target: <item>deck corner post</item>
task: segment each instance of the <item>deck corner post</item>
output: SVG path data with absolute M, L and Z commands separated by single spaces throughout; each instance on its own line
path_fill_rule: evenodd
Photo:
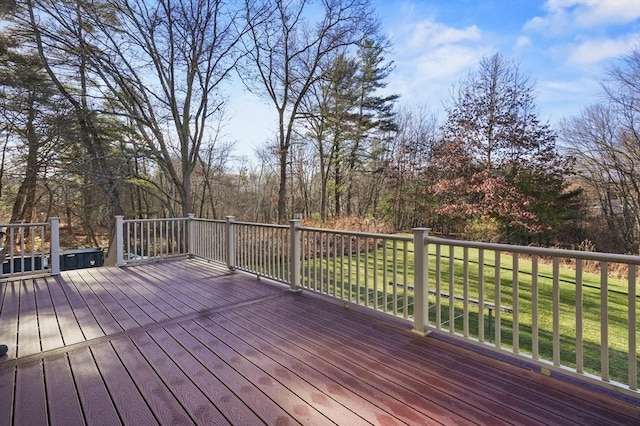
M 235 239 L 233 229 L 233 225 L 235 217 L 231 215 L 226 217 L 225 231 L 226 251 L 226 261 L 228 269 L 232 271 L 236 269 L 236 265 L 235 258 L 236 260 L 235 249 Z
M 189 258 L 194 258 L 194 252 L 193 247 L 195 240 L 194 236 L 195 236 L 194 228 L 193 223 L 194 225 L 195 214 L 189 213 L 187 216 L 187 232 L 186 251 Z
M 118 215 L 114 218 L 116 218 L 115 234 L 116 256 L 116 266 L 125 266 L 124 255 L 124 216 Z
M 290 285 L 292 291 L 301 291 L 301 245 L 302 247 L 301 240 L 302 232 L 300 228 L 301 222 L 300 218 L 290 219 L 290 263 L 289 261 L 290 269 Z
M 50 249 L 51 261 L 51 275 L 60 275 L 60 251 L 59 228 L 59 217 L 50 217 L 51 235 Z
M 428 324 L 428 256 L 427 237 L 431 228 L 413 228 L 414 258 L 414 324 L 412 332 L 424 336 L 429 335 Z

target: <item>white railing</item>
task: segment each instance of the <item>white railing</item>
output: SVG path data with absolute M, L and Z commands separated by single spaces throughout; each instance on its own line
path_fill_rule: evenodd
M 428 276 L 429 308 L 425 327 L 452 335 L 539 364 L 544 371 L 576 374 L 585 378 L 638 392 L 638 350 L 637 346 L 638 268 L 640 257 L 450 240 L 428 237 L 424 239 L 425 254 L 423 261 L 429 265 Z M 614 272 L 623 278 L 613 278 Z
M 189 227 L 190 239 L 189 243 L 191 255 L 208 260 L 227 264 L 231 270 L 233 266 L 228 258 L 227 253 L 233 253 L 233 247 L 230 251 L 226 244 L 233 242 L 233 238 L 229 238 L 229 228 L 234 217 L 228 217 L 226 221 L 218 220 L 198 219 L 194 219 L 189 222 Z
M 302 261 L 300 286 L 305 289 L 333 296 L 349 303 L 365 306 L 407 319 L 413 316 L 413 294 L 408 298 L 409 290 L 413 284 L 409 266 L 413 264 L 409 249 L 411 237 L 331 230 L 305 227 L 301 227 L 301 249 Z
M 163 259 L 180 256 L 185 256 L 189 254 L 189 223 L 192 219 L 192 216 L 185 218 L 139 219 L 125 219 L 121 216 L 116 216 L 116 247 L 117 265 L 122 266 L 133 263 Z
M 291 239 L 288 226 L 282 225 L 272 225 L 242 222 L 234 222 L 232 236 L 235 248 L 234 265 L 236 269 L 252 273 L 259 276 L 286 283 L 291 283 L 291 273 L 289 260 Z
M 0 224 L 0 278 L 33 274 L 60 274 L 59 219 L 55 217 L 48 222 L 36 223 L 20 223 Z
M 127 246 L 145 260 L 159 257 L 149 248 L 136 252 L 136 247 L 147 247 L 158 229 L 183 229 L 180 234 L 188 239 L 177 252 L 224 263 L 229 267 L 289 284 L 293 290 L 313 291 L 410 321 L 414 332 L 424 335 L 437 332 L 537 365 L 547 374 L 564 373 L 609 386 L 638 396 L 638 269 L 640 257 L 439 239 L 428 235 L 428 229 L 415 229 L 412 235 L 389 235 L 302 227 L 299 220 L 292 220 L 288 226 L 238 222 L 229 216 L 224 222 L 190 218 L 150 221 L 120 221 L 131 241 L 146 240 Z

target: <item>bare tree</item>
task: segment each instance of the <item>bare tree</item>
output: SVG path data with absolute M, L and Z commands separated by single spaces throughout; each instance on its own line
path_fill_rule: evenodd
M 596 209 L 606 225 L 606 231 L 592 235 L 600 249 L 606 250 L 636 253 L 640 252 L 640 70 L 640 49 L 636 48 L 610 69 L 609 80 L 603 83 L 605 98 L 604 102 L 586 107 L 580 115 L 566 120 L 562 123 L 562 136 L 565 143 L 576 158 L 578 175 L 582 185 L 586 186 L 596 201 Z
M 119 25 L 113 29 L 108 22 L 95 20 L 94 24 L 100 28 L 103 39 L 94 41 L 96 50 L 96 67 L 115 102 L 110 113 L 125 115 L 136 124 L 138 133 L 143 139 L 147 153 L 156 161 L 176 190 L 183 215 L 193 211 L 192 173 L 201 160 L 201 149 L 205 140 L 215 141 L 219 129 L 215 122 L 225 102 L 219 91 L 222 83 L 235 67 L 242 54 L 236 47 L 244 32 L 240 9 L 234 7 L 234 3 L 221 0 L 193 0 L 188 2 L 112 0 L 107 3 L 116 13 Z
M 251 68 L 247 68 L 244 80 L 250 89 L 270 99 L 276 109 L 278 124 L 279 175 L 280 179 L 278 195 L 278 219 L 281 223 L 286 218 L 287 170 L 295 122 L 299 118 L 300 108 L 312 85 L 320 78 L 332 61 L 335 52 L 361 43 L 367 35 L 375 34 L 378 29 L 368 0 L 323 0 L 317 3 L 305 0 L 281 0 L 259 3 L 246 0 L 246 18 L 250 28 L 247 44 Z
M 395 115 L 397 131 L 391 143 L 391 159 L 386 170 L 386 203 L 385 214 L 391 218 L 394 229 L 408 229 L 419 226 L 431 226 L 434 207 L 432 198 L 426 193 L 426 189 L 433 184 L 431 176 L 425 172 L 429 164 L 434 146 L 439 139 L 439 125 L 436 115 L 424 105 L 400 108 Z
M 192 0 L 187 2 L 110 0 L 98 2 L 68 2 L 52 0 L 28 0 L 31 21 L 43 59 L 49 64 L 50 73 L 59 83 L 59 90 L 68 92 L 69 100 L 74 101 L 74 92 L 68 90 L 62 82 L 69 75 L 61 60 L 54 64 L 52 58 L 59 57 L 74 58 L 80 73 L 81 100 L 76 102 L 88 127 L 87 134 L 97 134 L 90 121 L 96 114 L 112 114 L 134 125 L 146 156 L 153 159 L 175 189 L 174 194 L 184 215 L 193 210 L 192 174 L 198 164 L 203 141 L 215 139 L 216 126 L 211 124 L 225 101 L 218 91 L 222 83 L 234 68 L 242 54 L 236 47 L 243 34 L 242 5 L 236 8 L 234 3 L 221 0 Z M 97 158 L 106 158 L 105 148 L 94 140 Z

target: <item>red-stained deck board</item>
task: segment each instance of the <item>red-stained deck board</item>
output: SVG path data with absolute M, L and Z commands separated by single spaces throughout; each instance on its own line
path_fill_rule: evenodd
M 560 423 L 565 420 L 581 423 L 618 421 L 623 424 L 629 419 L 625 416 L 617 417 L 615 413 L 610 413 L 610 401 L 605 405 L 600 405 L 592 400 L 579 398 L 575 392 L 563 393 L 555 389 L 548 389 L 547 380 L 541 375 L 512 366 L 506 366 L 497 360 L 469 351 L 463 354 L 439 350 L 444 348 L 441 341 L 434 340 L 431 345 L 417 345 L 415 339 L 398 339 L 397 331 L 383 328 L 372 334 L 373 328 L 361 323 L 359 328 L 343 328 L 336 330 L 329 324 L 344 321 L 344 313 L 326 304 L 318 305 L 318 309 L 309 310 L 307 306 L 289 307 L 284 311 L 270 301 L 265 301 L 262 311 L 272 313 L 283 312 L 276 321 L 285 322 L 297 317 L 299 325 L 306 324 L 310 330 L 324 327 L 328 337 L 343 336 L 351 342 L 351 349 L 366 353 L 384 352 L 385 356 L 377 358 L 377 362 L 387 365 L 392 364 L 398 359 L 398 350 L 403 352 L 402 361 L 404 365 L 413 368 L 417 376 L 438 373 L 442 377 L 453 380 L 460 389 L 467 389 L 472 392 L 482 392 L 484 398 L 491 399 L 521 411 L 527 415 L 536 418 L 542 406 L 546 408 L 544 414 L 546 419 Z M 369 347 L 359 347 L 358 337 L 363 335 L 372 336 L 364 342 L 369 342 Z M 430 369 L 421 369 L 425 358 L 430 362 Z M 592 405 L 588 413 L 584 409 L 584 404 Z M 533 383 L 526 380 L 524 376 L 534 379 Z M 549 397 L 550 392 L 555 392 L 554 397 Z M 452 363 L 457 368 L 451 369 Z
M 41 350 L 49 350 L 63 346 L 63 342 L 55 310 L 54 309 L 47 281 L 53 279 L 44 277 L 35 279 L 33 283 L 35 292 L 38 317 L 38 321 Z
M 422 395 L 429 395 L 433 402 L 446 407 L 448 411 L 456 412 L 460 404 L 464 404 L 472 419 L 484 422 L 501 420 L 507 422 L 515 421 L 524 424 L 531 422 L 536 423 L 530 415 L 539 411 L 538 407 L 531 405 L 527 399 L 513 400 L 511 405 L 505 403 L 505 398 L 509 399 L 509 395 L 502 392 L 494 392 L 493 385 L 482 373 L 468 371 L 463 363 L 455 368 L 427 369 L 421 368 L 425 359 L 431 361 L 439 355 L 431 352 L 418 362 L 412 363 L 413 354 L 407 353 L 399 357 L 397 346 L 405 340 L 399 337 L 397 331 L 394 339 L 386 339 L 383 332 L 369 333 L 367 327 L 357 327 L 346 329 L 328 328 L 342 319 L 324 310 L 322 317 L 314 318 L 312 314 L 303 316 L 303 312 L 284 312 L 267 300 L 263 307 L 252 312 L 246 310 L 237 313 L 247 321 L 252 320 L 307 350 L 326 359 L 332 359 L 336 365 L 344 364 L 343 358 L 355 363 L 356 369 L 362 367 L 364 371 L 354 373 L 364 378 L 370 376 L 370 380 L 384 384 L 393 383 L 407 387 Z M 547 420 L 561 423 L 564 419 L 551 413 L 546 413 Z M 291 328 L 296 328 L 295 332 L 279 325 L 295 320 Z M 411 377 L 406 376 L 407 365 L 413 366 Z M 371 372 L 375 372 L 379 377 L 375 377 Z M 408 335 L 408 340 L 415 338 Z M 471 411 L 471 407 L 475 408 L 476 412 Z
M 20 320 L 18 326 L 18 356 L 25 356 L 40 352 L 40 343 L 38 321 L 38 314 L 36 306 L 33 280 L 26 279 L 21 281 L 20 288 L 20 301 L 19 314 Z
M 254 384 L 235 369 L 224 362 L 213 349 L 199 341 L 185 330 L 182 325 L 168 326 L 166 331 L 192 356 L 205 368 L 212 373 L 210 377 L 205 372 L 191 376 L 201 389 L 213 387 L 220 383 L 236 395 L 240 395 L 245 405 L 267 424 L 272 425 L 278 424 L 280 425 L 293 424 L 291 417 L 279 406 L 273 401 L 265 396 Z M 216 388 L 212 393 L 216 395 L 220 393 Z
M 212 321 L 206 323 L 204 319 L 197 319 L 198 323 L 217 336 L 237 354 L 242 357 L 233 365 L 238 369 L 250 364 L 258 368 L 272 380 L 278 382 L 290 391 L 295 393 L 300 398 L 331 421 L 336 422 L 343 422 L 347 424 L 357 424 L 365 421 L 360 415 L 349 410 L 347 406 L 329 397 L 319 389 L 293 372 L 285 368 L 275 360 L 266 356 L 242 338 L 220 326 L 215 315 Z
M 104 334 L 96 318 L 90 310 L 85 301 L 80 294 L 69 275 L 59 277 L 58 281 L 70 306 L 86 340 L 94 339 L 105 335 Z
M 158 296 L 153 286 L 147 287 L 131 274 L 128 274 L 127 271 L 119 268 L 100 268 L 87 271 L 91 275 L 102 282 L 106 282 L 109 285 L 118 287 L 122 291 L 135 296 L 141 309 L 145 310 L 145 312 L 157 322 L 182 315 L 182 313 L 166 302 L 164 298 Z
M 15 408 L 14 417 L 15 424 L 22 425 L 40 425 L 48 423 L 46 395 L 45 391 L 43 366 L 41 360 L 37 360 L 23 365 L 17 370 L 15 398 L 14 405 Z
M 62 336 L 64 344 L 69 345 L 84 341 L 85 337 L 76 318 L 75 311 L 70 305 L 64 291 L 60 280 L 55 278 L 47 278 L 48 287 L 56 314 L 57 320 Z
M 434 420 L 403 403 L 390 394 L 382 391 L 379 387 L 370 385 L 345 371 L 342 364 L 339 369 L 323 358 L 295 347 L 292 343 L 263 328 L 256 328 L 252 322 L 246 320 L 234 312 L 226 312 L 222 314 L 233 322 L 226 321 L 220 324 L 241 338 L 249 333 L 254 333 L 249 338 L 260 352 L 275 360 L 287 370 L 293 372 L 325 393 L 328 397 L 336 399 L 348 407 L 358 407 L 362 417 L 371 423 L 398 424 L 405 422 L 412 424 L 425 424 Z
M 15 381 L 15 372 L 16 370 L 14 366 L 7 368 L 0 368 L 0 421 L 0 425 L 10 425 L 13 417 L 14 387 Z M 0 359 L 0 367 L 2 366 L 1 361 Z
M 113 346 L 125 368 L 156 418 L 160 424 L 192 424 L 193 421 L 171 391 L 158 375 L 154 369 L 140 352 L 136 346 L 128 339 L 119 339 L 112 342 Z
M 12 359 L 16 357 L 17 353 L 17 340 L 19 300 L 20 280 L 16 280 L 1 284 L 4 296 L 0 309 L 0 334 L 1 344 L 6 344 L 9 348 L 8 352 L 5 356 L 5 359 Z
M 410 332 L 410 324 L 356 308 L 345 309 L 342 304 L 308 292 L 292 293 L 287 287 L 195 259 L 180 259 L 125 268 L 100 268 L 65 272 L 57 277 L 32 277 L 0 282 L 0 343 L 10 344 L 9 356 L 0 359 L 0 424 L 224 424 L 383 425 L 406 424 L 530 424 L 573 425 L 606 424 L 621 425 L 640 424 L 640 397 L 637 402 L 546 376 L 480 353 L 471 346 L 460 346 L 441 336 L 420 337 Z
M 199 424 L 227 424 L 228 422 L 220 412 L 215 405 L 211 404 L 208 399 L 178 367 L 163 350 L 147 333 L 134 335 L 133 340 L 138 349 L 154 368 L 159 377 L 170 387 L 183 407 L 194 421 Z
M 48 408 L 51 424 L 61 426 L 83 424 L 84 418 L 80 402 L 75 385 L 68 358 L 66 354 L 64 354 L 44 359 L 44 369 L 46 377 L 46 384 Z
M 92 346 L 91 350 L 113 402 L 122 419 L 124 424 L 141 425 L 147 425 L 158 424 L 153 413 L 140 393 L 134 382 L 119 358 L 118 354 L 113 348 L 110 343 L 103 343 Z
M 291 331 L 287 328 L 297 329 L 292 323 L 289 327 L 281 327 L 275 323 L 271 326 L 259 323 L 266 331 L 256 330 L 261 335 L 271 332 L 280 338 L 277 342 L 289 352 L 313 365 L 318 358 L 326 362 L 324 373 L 330 375 L 337 370 L 349 376 L 354 381 L 395 399 L 394 403 L 408 410 L 414 411 L 420 416 L 429 416 L 433 420 L 444 423 L 456 423 L 475 420 L 485 423 L 489 420 L 496 421 L 495 417 L 490 419 L 485 411 L 466 406 L 463 415 L 457 415 L 457 409 L 462 400 L 450 396 L 437 387 L 417 382 L 411 376 L 394 377 L 395 380 L 389 380 L 391 373 L 385 365 L 371 362 L 365 358 L 342 348 L 348 348 L 356 341 L 331 342 L 313 333 L 308 333 L 304 330 Z M 251 317 L 246 322 L 238 317 L 234 319 L 247 326 L 258 317 L 245 310 L 237 314 L 241 316 L 247 314 Z M 376 401 L 376 396 L 369 396 L 371 404 Z M 222 326 L 229 327 L 232 325 L 222 322 Z M 349 380 L 342 380 L 349 385 Z
M 323 328 L 326 336 L 331 340 L 341 336 L 351 342 L 350 349 L 362 353 L 383 353 L 384 357 L 377 357 L 376 362 L 386 365 L 394 364 L 394 360 L 401 359 L 405 368 L 409 367 L 417 377 L 438 375 L 444 379 L 452 381 L 461 391 L 458 396 L 465 391 L 480 394 L 484 400 L 498 402 L 535 419 L 542 415 L 550 422 L 559 423 L 566 421 L 586 424 L 594 422 L 618 421 L 623 424 L 630 419 L 624 416 L 618 418 L 614 413 L 610 413 L 607 406 L 601 406 L 579 398 L 573 393 L 556 393 L 555 398 L 549 398 L 548 379 L 538 374 L 518 368 L 470 351 L 451 352 L 446 349 L 442 342 L 434 339 L 429 345 L 420 344 L 420 339 L 399 339 L 397 331 L 384 328 L 377 329 L 362 322 L 354 323 L 355 327 L 335 329 L 330 325 L 344 321 L 345 316 L 343 311 L 326 304 L 318 305 L 318 309 L 309 310 L 307 305 L 297 307 L 291 306 L 284 311 L 270 301 L 265 301 L 263 308 L 260 312 L 281 313 L 276 321 L 286 322 L 298 317 L 300 325 L 306 324 L 309 330 Z M 430 368 L 426 369 L 422 368 L 425 359 L 429 361 Z M 529 382 L 525 377 L 534 377 L 538 382 Z M 585 404 L 592 404 L 588 412 L 583 409 Z M 360 336 L 371 336 L 365 340 L 359 339 Z M 546 382 L 542 387 L 537 383 Z M 310 313 L 303 317 L 302 313 Z
M 260 423 L 259 417 L 244 403 L 240 397 L 229 390 L 224 382 L 220 381 L 205 368 L 202 363 L 187 351 L 165 329 L 159 329 L 148 333 L 156 344 L 163 349 L 179 370 L 181 370 L 199 391 L 215 405 L 227 421 L 233 424 L 255 424 Z M 216 422 L 219 417 L 202 420 L 206 422 Z M 172 328 L 179 328 L 177 325 Z
M 117 424 L 119 421 L 118 413 L 112 401 L 101 374 L 98 369 L 92 354 L 90 348 L 81 348 L 69 352 L 69 358 L 72 372 L 75 380 L 80 401 L 89 424 Z
M 331 423 L 324 415 L 314 408 L 309 406 L 297 393 L 290 390 L 259 367 L 255 365 L 234 350 L 214 334 L 210 333 L 208 327 L 211 323 L 205 319 L 200 319 L 196 322 L 183 323 L 184 328 L 197 339 L 212 350 L 224 362 L 233 368 L 254 385 L 264 394 L 281 407 L 296 421 L 302 424 L 327 424 Z
M 87 274 L 96 282 L 100 283 L 105 289 L 109 289 L 113 288 L 117 289 L 122 293 L 130 296 L 144 313 L 155 322 L 159 322 L 171 318 L 171 316 L 178 316 L 179 312 L 171 312 L 169 305 L 165 305 L 160 308 L 153 304 L 154 297 L 151 292 L 139 285 L 131 285 L 129 280 L 123 278 L 118 272 L 123 272 L 118 268 L 100 268 L 89 270 Z M 164 311 L 169 308 L 169 312 Z
M 124 291 L 125 289 L 108 281 L 100 283 L 95 280 L 90 269 L 89 273 L 83 274 L 87 283 L 92 287 L 93 291 L 99 294 L 103 303 L 107 304 L 111 313 L 115 312 L 119 314 L 116 319 L 122 328 L 126 330 L 150 324 L 156 321 L 144 311 L 140 306 L 138 302 L 139 298 L 135 292 L 128 293 Z

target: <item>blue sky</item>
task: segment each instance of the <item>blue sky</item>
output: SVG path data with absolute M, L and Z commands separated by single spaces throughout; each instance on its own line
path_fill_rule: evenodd
M 536 104 L 541 118 L 555 124 L 564 117 L 580 114 L 582 108 L 599 100 L 599 81 L 605 77 L 607 68 L 618 58 L 629 53 L 633 47 L 640 47 L 640 0 L 373 0 L 384 31 L 394 48 L 387 58 L 394 61 L 395 68 L 388 80 L 389 91 L 401 94 L 400 105 L 408 107 L 421 104 L 440 114 L 449 100 L 451 88 L 476 67 L 481 58 L 499 52 L 508 58 L 519 62 L 521 71 L 529 76 L 536 87 Z M 234 116 L 227 128 L 229 136 L 237 140 L 241 154 L 251 156 L 251 151 L 269 139 L 274 129 L 272 122 L 275 115 L 268 105 L 248 94 L 244 94 L 231 101 L 229 113 Z

